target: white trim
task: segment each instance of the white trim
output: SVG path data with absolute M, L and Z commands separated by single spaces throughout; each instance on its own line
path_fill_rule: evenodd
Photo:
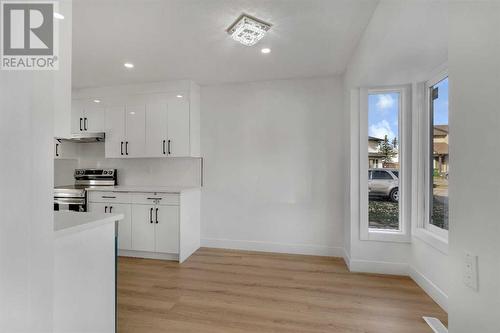
M 408 276 L 408 263 L 398 263 L 379 261 L 364 260 L 354 259 L 350 259 L 349 268 L 351 272 L 357 272 L 378 274 L 397 275 L 404 276 Z
M 350 271 L 351 270 L 350 267 L 350 256 L 347 250 L 346 249 L 346 248 L 341 249 L 343 250 L 343 256 L 342 256 L 344 261 L 346 265 L 348 270 Z
M 177 254 L 160 253 L 154 252 L 137 251 L 131 250 L 119 250 L 118 252 L 118 256 L 125 257 L 141 258 L 152 259 L 166 260 L 177 261 L 179 260 L 179 255 Z
M 424 275 L 413 267 L 411 265 L 409 268 L 409 276 L 429 295 L 444 311 L 448 312 L 448 298 L 447 294 L 436 285 L 429 279 Z
M 431 327 L 434 333 L 448 333 L 448 329 L 443 325 L 439 319 L 432 317 L 426 317 L 424 316 L 423 318 L 426 323 Z
M 259 241 L 241 240 L 218 239 L 208 238 L 201 239 L 201 246 L 206 247 L 226 249 L 244 250 L 251 251 L 268 252 L 294 254 L 311 255 L 322 256 L 337 257 L 342 258 L 345 254 L 344 248 L 340 247 L 321 246 L 317 245 L 299 244 L 268 242 Z
M 410 222 L 411 216 L 411 174 L 412 170 L 411 165 L 412 134 L 411 129 L 411 86 L 407 85 L 371 89 L 364 88 L 360 88 L 359 109 L 359 163 L 360 167 L 359 178 L 359 189 L 360 239 L 371 241 L 403 242 L 408 243 L 411 241 L 411 226 Z M 400 148 L 398 157 L 400 165 L 399 176 L 400 199 L 399 212 L 400 230 L 381 230 L 369 228 L 368 213 L 368 161 L 367 156 L 368 146 L 368 98 L 370 94 L 389 93 L 391 92 L 399 93 L 399 131 L 398 139 Z
M 434 248 L 447 256 L 449 252 L 449 248 L 447 240 L 432 232 L 424 228 L 417 227 L 413 232 L 413 236 L 421 240 Z

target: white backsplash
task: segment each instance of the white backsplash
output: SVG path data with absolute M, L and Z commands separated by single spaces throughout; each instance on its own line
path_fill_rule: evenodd
M 201 183 L 201 159 L 197 158 L 145 158 L 123 159 L 106 159 L 104 152 L 104 143 L 81 143 L 79 146 L 79 160 L 73 162 L 66 160 L 55 160 L 55 179 L 59 181 L 71 179 L 69 184 L 73 183 L 73 172 L 75 168 L 114 168 L 118 170 L 118 185 L 159 186 L 199 186 Z M 61 185 L 59 182 L 55 185 Z

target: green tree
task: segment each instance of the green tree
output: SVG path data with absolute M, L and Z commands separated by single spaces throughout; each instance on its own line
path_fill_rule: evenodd
M 397 147 L 397 140 L 395 137 L 392 142 L 393 143 L 389 142 L 387 135 L 385 135 L 384 140 L 379 143 L 379 148 L 378 146 L 379 151 L 383 156 L 382 158 L 383 162 L 389 163 L 393 162 L 393 158 L 398 154 Z

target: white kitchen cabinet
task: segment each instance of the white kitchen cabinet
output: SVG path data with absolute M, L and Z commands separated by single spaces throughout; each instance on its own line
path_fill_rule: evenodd
M 132 204 L 132 250 L 139 251 L 155 252 L 155 225 L 154 221 L 155 207 L 154 205 L 138 205 Z
M 169 100 L 168 106 L 167 129 L 168 140 L 167 141 L 167 155 L 173 157 L 181 157 L 190 156 L 190 114 L 189 101 L 183 97 L 184 98 L 173 98 Z
M 123 157 L 124 152 L 125 132 L 125 106 L 109 107 L 105 112 L 105 132 L 106 136 L 105 141 L 105 151 L 106 157 L 111 158 L 116 158 Z
M 186 157 L 190 156 L 190 114 L 189 101 L 183 97 L 181 98 L 173 96 L 163 103 L 148 103 L 146 106 L 146 153 L 147 157 Z
M 135 257 L 184 261 L 200 247 L 200 189 L 183 190 L 179 192 L 156 192 L 132 191 L 129 186 L 125 191 L 99 191 L 89 190 L 88 195 L 89 205 L 88 203 L 89 212 L 120 213 L 126 217 L 119 224 L 118 230 L 120 255 Z
M 179 206 L 159 205 L 155 209 L 155 252 L 166 253 L 179 253 Z
M 126 126 L 125 136 L 126 138 L 125 147 L 125 155 L 131 157 L 142 157 L 145 155 L 144 153 L 146 138 L 145 109 L 145 105 L 129 105 L 125 106 L 126 118 L 125 122 Z
M 83 131 L 97 131 L 98 127 L 94 127 L 94 122 L 98 124 L 102 122 L 104 131 L 106 135 L 105 154 L 106 158 L 129 158 L 140 157 L 144 158 L 175 157 L 200 157 L 200 93 L 198 85 L 190 81 L 173 81 L 148 84 L 99 88 L 90 88 L 73 91 L 73 127 L 76 132 Z M 95 98 L 99 98 L 100 104 L 92 103 Z M 103 116 L 102 120 L 95 121 L 99 116 Z M 105 110 L 104 114 L 100 111 Z
M 104 132 L 105 116 L 105 107 L 101 106 L 94 102 L 89 100 L 73 100 L 72 105 L 72 133 L 97 132 Z
M 144 152 L 146 140 L 146 129 L 145 106 L 141 105 L 137 106 L 130 106 L 116 106 L 107 108 L 105 112 L 105 131 L 106 135 L 105 146 L 105 154 L 107 158 L 117 158 L 140 157 L 145 156 Z
M 93 202 L 89 204 L 89 212 L 112 213 L 119 213 L 124 215 L 124 219 L 118 222 L 118 248 L 121 250 L 132 250 L 132 240 L 131 208 L 131 204 L 107 203 L 103 203 Z
M 150 103 L 146 105 L 146 155 L 149 157 L 162 157 L 167 155 L 167 114 L 168 106 L 167 101 L 163 103 Z
M 54 139 L 54 159 L 77 159 L 78 157 L 77 145 L 74 143 L 59 139 Z

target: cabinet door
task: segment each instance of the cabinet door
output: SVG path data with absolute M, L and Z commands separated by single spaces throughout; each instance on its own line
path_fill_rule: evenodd
M 118 213 L 124 215 L 124 219 L 118 222 L 118 248 L 125 250 L 132 250 L 132 242 L 131 205 L 129 204 L 122 204 L 108 203 L 108 210 L 107 208 L 108 213 Z
M 106 213 L 108 212 L 108 208 L 110 205 L 106 203 L 88 203 L 88 205 L 87 209 L 89 212 L 96 213 Z
M 84 115 L 84 130 L 87 132 L 104 132 L 105 114 L 105 108 L 96 106 L 89 106 L 85 108 Z
M 105 157 L 110 158 L 123 157 L 125 150 L 125 106 L 119 106 L 117 107 L 111 107 L 105 110 L 105 128 L 104 130 L 106 136 L 105 141 Z
M 145 105 L 136 106 L 132 106 L 126 105 L 126 140 L 125 153 L 126 157 L 141 157 L 145 155 L 146 130 L 145 129 L 146 122 L 145 111 Z
M 154 214 L 155 224 L 155 248 L 156 252 L 179 254 L 179 206 L 156 206 Z
M 132 205 L 132 250 L 140 251 L 144 251 L 155 252 L 155 242 L 154 213 L 154 205 Z
M 168 108 L 168 127 L 167 131 L 170 144 L 169 156 L 190 156 L 190 128 L 189 101 L 184 98 L 174 98 L 169 101 Z
M 166 156 L 167 150 L 167 103 L 159 103 L 155 104 L 146 104 L 146 157 L 159 157 Z
M 83 124 L 84 117 L 83 102 L 78 100 L 74 100 L 72 101 L 71 112 L 71 132 L 74 133 L 79 133 L 83 131 L 84 131 Z

